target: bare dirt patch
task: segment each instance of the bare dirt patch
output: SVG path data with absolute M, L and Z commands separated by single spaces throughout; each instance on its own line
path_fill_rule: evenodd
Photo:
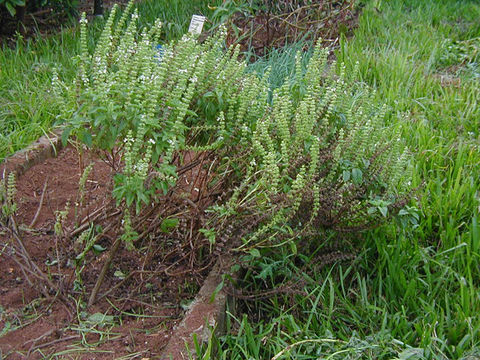
M 96 155 L 86 151 L 81 157 L 76 149 L 70 146 L 59 153 L 58 157 L 33 166 L 16 180 L 16 200 L 18 207 L 15 216 L 3 221 L 0 238 L 0 261 L 3 271 L 0 280 L 0 354 L 6 359 L 42 358 L 57 354 L 69 354 L 78 358 L 108 358 L 123 356 L 157 357 L 168 341 L 174 326 L 180 321 L 187 306 L 195 295 L 214 262 L 214 257 L 202 248 L 204 239 L 196 230 L 201 226 L 204 209 L 211 203 L 211 198 L 205 191 L 207 182 L 201 169 L 202 155 L 185 153 L 182 161 L 178 160 L 180 177 L 177 184 L 165 200 L 141 213 L 133 224 L 140 236 L 133 251 L 129 251 L 121 244 L 108 267 L 94 304 L 88 308 L 88 300 L 122 230 L 122 215 L 111 197 L 113 169 Z M 98 235 L 94 247 L 87 251 L 82 261 L 77 259 L 87 245 L 77 242 L 82 229 L 91 229 Z M 79 181 L 84 169 L 89 163 L 93 166 L 86 182 L 83 199 L 79 199 Z M 178 227 L 167 232 L 161 231 L 161 221 L 166 217 L 179 219 Z M 61 229 L 64 235 L 59 235 L 59 211 L 66 211 Z

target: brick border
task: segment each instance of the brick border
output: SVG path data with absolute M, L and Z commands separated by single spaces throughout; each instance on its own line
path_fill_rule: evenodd
M 2 171 L 10 172 L 14 171 L 17 176 L 21 176 L 30 168 L 50 158 L 56 157 L 59 151 L 61 151 L 63 147 L 61 139 L 61 130 L 54 130 L 50 136 L 44 135 L 24 149 L 18 151 L 4 160 L 0 165 Z
M 203 285 L 189 308 L 180 324 L 174 329 L 169 341 L 161 357 L 162 360 L 179 360 L 195 358 L 193 337 L 195 333 L 199 344 L 207 344 L 213 335 L 219 336 L 225 334 L 226 330 L 226 311 L 235 312 L 235 303 L 233 297 L 228 294 L 222 289 L 215 294 L 215 291 L 221 282 L 226 269 L 233 263 L 232 259 L 228 257 L 219 259 L 205 281 Z M 188 345 L 189 352 L 186 345 Z

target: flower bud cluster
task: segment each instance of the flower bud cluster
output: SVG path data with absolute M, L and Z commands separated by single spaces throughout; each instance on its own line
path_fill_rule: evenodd
M 359 186 L 367 181 L 372 184 L 368 194 L 355 207 L 360 208 L 369 196 L 385 196 L 384 184 L 390 179 L 391 188 L 404 181 L 402 173 L 409 164 L 410 155 L 401 142 L 391 144 L 390 135 L 383 124 L 387 108 L 378 109 L 374 104 L 371 92 L 352 82 L 343 65 L 336 71 L 336 64 L 327 65 L 328 51 L 318 42 L 306 67 L 303 55 L 297 52 L 294 71 L 278 89 L 269 88 L 269 70 L 261 79 L 255 74 L 247 74 L 245 62 L 239 60 L 239 46 L 224 50 L 226 32 L 222 29 L 200 45 L 195 36 L 187 34 L 175 44 L 164 45 L 158 50 L 161 27 L 159 20 L 149 29 L 138 29 L 138 15 L 131 1 L 118 22 L 114 21 L 116 7 L 107 22 L 93 55 L 88 54 L 85 17 L 81 21 L 81 62 L 79 68 L 79 96 L 68 105 L 74 104 L 77 119 L 88 119 L 83 123 L 75 123 L 80 134 L 88 128 L 95 144 L 103 149 L 121 148 L 124 166 L 121 187 L 116 193 L 131 199 L 132 188 L 144 199 L 148 198 L 149 180 L 175 182 L 174 160 L 178 152 L 187 149 L 198 151 L 237 151 L 240 147 L 247 174 L 234 189 L 226 207 L 229 214 L 238 213 L 240 207 L 251 207 L 258 213 L 270 214 L 254 234 L 247 239 L 248 243 L 270 239 L 278 227 L 289 226 L 305 203 L 310 206 L 311 220 L 321 213 L 325 187 L 335 192 L 351 185 Z M 380 162 L 377 173 L 369 179 L 369 158 Z M 133 235 L 129 215 L 125 213 L 125 234 Z M 334 200 L 343 206 L 346 196 L 340 195 Z
M 365 214 L 372 198 L 391 198 L 398 192 L 406 192 L 407 187 L 399 187 L 397 183 L 409 183 L 404 170 L 410 166 L 410 156 L 402 141 L 392 141 L 390 130 L 385 125 L 386 106 L 378 108 L 369 90 L 351 81 L 351 77 L 347 76 L 344 65 L 340 65 L 338 75 L 334 72 L 335 64 L 325 73 L 327 53 L 318 43 L 307 67 L 303 71 L 301 55 L 297 54 L 294 74 L 278 88 L 273 90 L 271 106 L 262 118 L 258 119 L 251 141 L 253 162 L 252 178 L 246 179 L 235 193 L 235 202 L 240 203 L 244 209 L 249 202 L 254 211 L 271 215 L 258 226 L 257 230 L 244 238 L 242 249 L 250 249 L 255 243 L 262 246 L 275 240 L 276 235 L 288 233 L 280 228 L 294 226 L 292 220 L 302 215 L 298 213 L 308 208 L 307 221 L 296 225 L 306 228 L 314 225 L 316 217 L 325 216 L 325 207 L 329 207 L 328 215 L 334 217 L 349 209 L 354 213 Z M 349 192 L 364 185 L 360 198 L 351 199 Z M 245 107 L 239 107 L 242 119 L 244 113 L 249 114 Z M 274 195 L 282 193 L 286 195 L 281 202 Z M 352 226 L 358 223 L 358 219 L 352 220 Z

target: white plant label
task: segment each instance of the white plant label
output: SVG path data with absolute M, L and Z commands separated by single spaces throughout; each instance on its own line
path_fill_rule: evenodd
M 201 34 L 206 17 L 199 15 L 193 15 L 191 21 L 188 32 L 195 34 Z

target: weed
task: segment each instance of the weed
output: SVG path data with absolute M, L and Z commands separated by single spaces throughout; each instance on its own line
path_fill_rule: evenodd
M 70 205 L 67 201 L 67 203 L 65 206 L 64 210 L 59 210 L 55 211 L 55 215 L 56 221 L 54 225 L 54 230 L 57 237 L 63 237 L 64 235 L 64 226 L 70 209 Z
M 16 194 L 16 177 L 14 172 L 10 172 L 6 180 L 4 175 L 0 182 L 0 198 L 2 217 L 7 220 L 14 215 L 17 209 L 16 198 L 15 200 Z

